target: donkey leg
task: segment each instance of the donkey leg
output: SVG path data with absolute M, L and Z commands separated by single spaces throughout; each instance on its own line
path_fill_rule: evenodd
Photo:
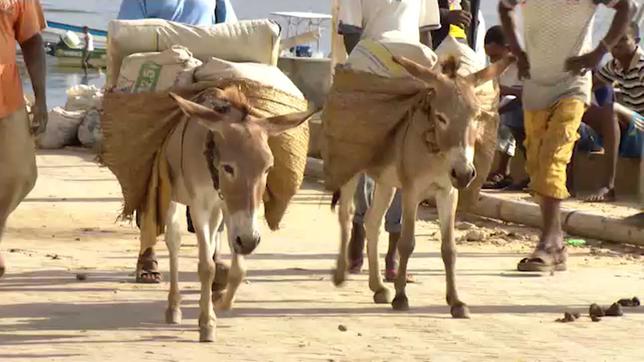
M 245 261 L 244 256 L 234 253 L 231 268 L 228 275 L 228 286 L 224 295 L 222 299 L 215 305 L 217 310 L 230 310 L 234 301 L 235 295 L 237 290 L 245 277 L 246 273 Z
M 341 233 L 341 238 L 340 249 L 337 260 L 336 268 L 334 272 L 333 279 L 334 285 L 339 286 L 343 284 L 347 279 L 348 263 L 348 246 L 351 232 L 353 212 L 353 200 L 358 181 L 358 177 L 355 177 L 341 188 L 341 192 L 338 216 Z
M 371 207 L 367 211 L 365 219 L 366 236 L 368 242 L 367 247 L 369 266 L 369 287 L 374 293 L 373 299 L 375 303 L 381 304 L 390 303 L 389 291 L 384 285 L 381 278 L 379 264 L 378 243 L 384 215 L 392 201 L 396 189 L 384 186 L 380 184 L 376 184 L 375 190 Z
M 469 310 L 466 304 L 459 299 L 455 282 L 455 273 L 456 251 L 454 236 L 454 230 L 455 216 L 458 199 L 458 191 L 452 188 L 451 190 L 438 193 L 436 197 L 441 233 L 441 255 L 444 263 L 446 274 L 446 296 L 447 302 L 450 307 L 451 315 L 455 318 L 469 318 Z
M 166 323 L 173 324 L 180 324 L 182 320 L 182 315 L 180 307 L 181 301 L 181 297 L 179 287 L 179 270 L 178 261 L 181 244 L 181 240 L 179 218 L 179 214 L 177 211 L 177 204 L 172 201 L 167 213 L 166 224 L 165 241 L 169 252 L 170 262 L 170 288 L 168 298 L 168 305 L 165 314 Z
M 400 261 L 397 277 L 394 284 L 395 285 L 396 295 L 392 303 L 393 310 L 403 311 L 409 309 L 409 303 L 406 295 L 407 273 L 408 261 L 415 247 L 415 222 L 417 214 L 418 202 L 418 198 L 412 187 L 407 187 L 403 186 L 402 195 L 403 221 L 401 235 L 398 246 Z
M 205 209 L 202 205 L 191 205 L 191 212 L 199 247 L 199 256 L 198 271 L 201 284 L 200 309 L 199 319 L 200 337 L 200 342 L 213 342 L 215 338 L 216 316 L 213 309 L 212 296 L 212 285 L 215 275 L 215 264 L 212 258 L 214 250 L 210 242 L 210 210 Z
M 223 228 L 221 232 L 219 228 L 222 224 L 223 215 L 221 209 L 217 208 L 211 213 L 210 221 L 211 229 L 211 245 L 214 245 L 213 256 L 213 261 L 214 259 L 216 269 L 215 278 L 212 285 L 213 304 L 223 296 L 223 291 L 226 289 L 228 277 L 229 268 L 224 262 L 220 260 L 221 248 L 221 243 L 223 236 Z

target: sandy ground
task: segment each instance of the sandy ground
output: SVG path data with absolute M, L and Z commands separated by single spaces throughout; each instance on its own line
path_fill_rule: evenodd
M 337 219 L 328 209 L 329 199 L 314 182 L 308 182 L 295 199 L 280 231 L 273 233 L 265 231 L 263 243 L 248 262 L 249 276 L 239 291 L 236 309 L 218 318 L 217 342 L 199 345 L 197 329 L 198 297 L 196 240 L 186 233 L 181 258 L 184 324 L 170 327 L 162 322 L 168 284 L 138 285 L 131 282 L 138 247 L 136 227 L 114 222 L 120 207 L 120 189 L 109 171 L 90 162 L 92 155 L 69 151 L 39 155 L 40 177 L 37 187 L 10 220 L 8 232 L 1 246 L 8 264 L 8 275 L 0 281 L 0 361 L 193 361 L 216 360 L 265 361 L 306 360 L 341 361 L 428 360 L 471 360 L 534 361 L 541 360 L 636 361 L 644 357 L 644 307 L 625 309 L 625 316 L 594 323 L 586 316 L 569 325 L 553 322 L 565 311 L 578 311 L 585 315 L 591 302 L 607 305 L 623 297 L 644 296 L 644 266 L 640 250 L 619 248 L 611 250 L 596 246 L 572 249 L 569 271 L 552 275 L 528 275 L 515 272 L 516 261 L 530 250 L 536 231 L 518 226 L 474 220 L 488 235 L 483 242 L 459 242 L 458 281 L 461 297 L 471 305 L 472 320 L 452 320 L 444 300 L 444 276 L 436 225 L 431 211 L 425 210 L 417 232 L 417 247 L 410 266 L 418 281 L 407 289 L 412 310 L 404 313 L 393 312 L 388 305 L 372 305 L 365 274 L 353 277 L 344 288 L 334 288 L 329 278 L 338 245 Z M 161 271 L 169 270 L 164 243 L 159 244 Z M 76 273 L 87 273 L 87 281 L 77 281 Z

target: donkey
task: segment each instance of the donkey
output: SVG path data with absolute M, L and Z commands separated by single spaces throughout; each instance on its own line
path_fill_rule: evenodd
M 415 243 L 414 227 L 419 202 L 432 195 L 436 197 L 441 233 L 441 253 L 446 272 L 447 300 L 453 318 L 469 318 L 469 308 L 459 299 L 455 282 L 455 260 L 454 223 L 459 190 L 467 187 L 476 178 L 476 170 L 473 164 L 474 150 L 480 118 L 493 116 L 482 111 L 475 92 L 476 87 L 501 74 L 511 62 L 510 58 L 503 60 L 467 77 L 456 75 L 460 64 L 452 57 L 443 64 L 443 75 L 402 57 L 394 57 L 394 61 L 402 66 L 413 76 L 427 85 L 429 91 L 423 110 L 427 117 L 413 117 L 409 123 L 398 128 L 383 155 L 388 155 L 379 164 L 366 170 L 367 174 L 375 179 L 376 185 L 371 206 L 366 215 L 365 222 L 369 267 L 369 286 L 374 294 L 374 303 L 389 303 L 389 292 L 381 280 L 377 245 L 383 217 L 391 202 L 396 188 L 402 189 L 403 217 L 402 231 L 398 245 L 400 260 L 398 275 L 395 284 L 396 295 L 391 304 L 394 310 L 408 310 L 409 305 L 405 290 L 408 260 L 414 249 Z M 347 279 L 347 253 L 353 210 L 353 195 L 359 178 L 355 177 L 334 194 L 334 204 L 339 203 L 339 220 L 341 231 L 341 245 L 333 282 L 338 286 Z
M 178 258 L 181 243 L 179 222 L 182 216 L 177 209 L 178 203 L 190 206 L 192 219 L 198 241 L 199 256 L 198 271 L 201 287 L 199 323 L 200 341 L 207 342 L 214 341 L 216 318 L 213 308 L 212 287 L 216 271 L 213 255 L 220 249 L 217 230 L 223 218 L 227 231 L 228 241 L 232 255 L 232 263 L 228 276 L 228 288 L 217 304 L 218 309 L 230 309 L 236 291 L 245 276 L 244 255 L 250 254 L 258 245 L 261 239 L 257 219 L 257 214 L 262 202 L 268 173 L 273 165 L 273 156 L 268 144 L 268 138 L 298 126 L 310 118 L 313 111 L 261 119 L 253 116 L 248 101 L 236 87 L 230 87 L 223 90 L 215 90 L 212 99 L 208 100 L 209 107 L 189 101 L 175 94 L 170 94 L 187 117 L 175 129 L 169 136 L 165 151 L 172 188 L 172 200 L 167 214 L 165 240 L 169 250 L 171 279 L 165 322 L 173 324 L 181 323 Z

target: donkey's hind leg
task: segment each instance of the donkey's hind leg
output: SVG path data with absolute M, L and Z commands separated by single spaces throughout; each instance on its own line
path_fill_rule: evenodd
M 336 268 L 334 272 L 333 279 L 334 285 L 339 286 L 343 284 L 347 279 L 348 263 L 348 246 L 350 237 L 354 207 L 354 195 L 358 181 L 358 177 L 354 177 L 340 189 L 340 194 L 338 218 L 341 232 L 341 239 L 340 248 L 337 260 Z
M 172 201 L 167 212 L 166 223 L 165 241 L 169 252 L 170 264 L 170 288 L 168 298 L 168 306 L 165 315 L 166 323 L 173 324 L 180 324 L 182 319 L 182 315 L 180 307 L 181 301 L 179 286 L 179 270 L 178 261 L 181 244 L 181 240 L 179 218 L 179 214 L 177 211 L 177 204 Z
M 451 315 L 455 318 L 469 318 L 469 310 L 466 304 L 459 299 L 455 282 L 455 273 L 456 251 L 454 236 L 455 215 L 457 206 L 458 196 L 458 191 L 452 188 L 451 190 L 438 193 L 436 199 L 441 232 L 441 255 L 444 263 L 446 275 L 446 296 L 447 302 L 450 307 Z
M 384 285 L 380 276 L 378 244 L 383 218 L 393 198 L 395 190 L 394 188 L 377 183 L 375 189 L 372 203 L 366 214 L 365 220 L 366 234 L 368 243 L 367 247 L 369 266 L 369 287 L 374 294 L 373 298 L 375 303 L 384 304 L 390 302 L 389 290 Z

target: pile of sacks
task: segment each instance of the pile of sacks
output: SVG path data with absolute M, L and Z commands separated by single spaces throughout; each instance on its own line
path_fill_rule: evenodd
M 93 148 L 101 141 L 100 120 L 102 109 L 103 92 L 94 86 L 78 85 L 67 89 L 67 101 L 64 107 L 56 107 L 51 110 L 48 115 L 48 123 L 46 131 L 38 137 L 36 143 L 39 148 L 44 149 L 58 149 L 68 146 L 81 144 L 85 147 Z

